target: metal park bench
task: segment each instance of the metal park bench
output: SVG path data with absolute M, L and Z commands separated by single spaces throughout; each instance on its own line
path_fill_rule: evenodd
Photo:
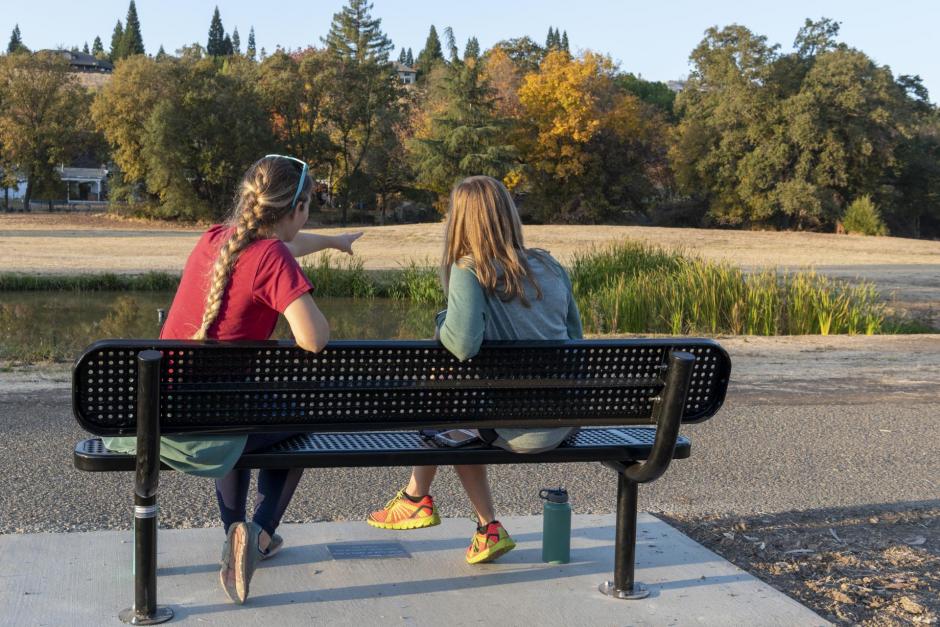
M 73 410 L 82 428 L 98 436 L 137 435 L 137 456 L 108 452 L 97 437 L 78 442 L 74 451 L 74 466 L 87 472 L 135 471 L 135 604 L 121 618 L 139 625 L 171 619 L 172 610 L 156 605 L 156 540 L 160 434 L 202 433 L 304 432 L 263 451 L 242 455 L 237 468 L 331 467 L 584 462 L 597 460 L 618 473 L 618 492 L 614 580 L 601 585 L 601 592 L 620 599 L 644 598 L 649 592 L 634 579 L 638 484 L 656 480 L 673 460 L 690 456 L 690 440 L 678 435 L 680 424 L 702 422 L 716 413 L 724 401 L 730 370 L 728 354 L 712 340 L 676 338 L 549 342 L 487 342 L 476 357 L 461 363 L 434 341 L 337 341 L 315 355 L 284 341 L 237 343 L 145 340 L 107 340 L 90 345 L 78 359 L 73 371 Z M 582 429 L 557 449 L 527 456 L 493 448 L 441 448 L 420 438 L 417 429 L 463 427 L 552 427 L 576 426 Z

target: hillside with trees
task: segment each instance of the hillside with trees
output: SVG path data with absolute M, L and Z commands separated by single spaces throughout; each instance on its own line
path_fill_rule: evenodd
M 28 108 L 33 101 L 71 110 L 55 112 L 62 145 L 49 144 L 50 130 L 22 124 L 8 105 L 0 108 L 0 142 L 4 147 L 0 172 L 31 172 L 38 187 L 46 186 L 52 163 L 74 152 L 73 139 L 107 145 L 112 174 L 111 197 L 126 211 L 169 219 L 219 219 L 228 209 L 239 176 L 258 155 L 281 151 L 307 160 L 317 181 L 322 211 L 342 220 L 385 222 L 402 203 L 445 211 L 449 188 L 462 176 L 485 173 L 505 180 L 530 222 L 643 224 L 868 232 L 919 237 L 940 237 L 940 116 L 919 77 L 899 75 L 839 38 L 839 24 L 831 19 L 805 20 L 788 50 L 739 24 L 710 28 L 690 55 L 691 72 L 679 93 L 662 83 L 646 81 L 601 53 L 570 43 L 564 25 L 550 27 L 543 46 L 527 37 L 504 40 L 483 51 L 472 32 L 459 47 L 455 31 L 431 25 L 422 50 L 401 46 L 398 55 L 367 0 L 347 0 L 319 44 L 296 50 L 257 50 L 252 26 L 243 52 L 237 28 L 227 33 L 218 7 L 207 19 L 207 43 L 147 56 L 134 2 L 114 30 L 109 54 L 95 36 L 93 53 L 114 60 L 115 70 L 107 85 L 88 98 L 74 92 L 60 67 L 56 85 L 15 79 L 52 61 L 30 53 L 17 26 L 0 61 L 1 100 Z M 395 69 L 404 64 L 418 72 L 415 85 L 403 85 Z

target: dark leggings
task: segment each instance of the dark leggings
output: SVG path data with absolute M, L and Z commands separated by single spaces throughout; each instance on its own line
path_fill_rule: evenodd
M 252 520 L 272 536 L 277 528 L 303 473 L 302 467 L 292 469 L 264 469 L 259 472 L 258 483 L 258 490 L 255 500 L 255 508 Z M 216 492 L 221 516 L 226 534 L 232 524 L 246 521 L 246 505 L 252 472 L 248 469 L 235 469 L 216 481 Z M 249 434 L 244 450 L 245 454 L 261 450 L 295 435 L 291 433 Z

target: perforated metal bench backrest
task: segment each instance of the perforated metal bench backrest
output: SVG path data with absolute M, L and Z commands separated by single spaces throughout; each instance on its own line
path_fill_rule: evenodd
M 135 433 L 137 356 L 143 349 L 161 350 L 160 425 L 162 433 L 245 431 L 352 431 L 439 426 L 567 426 L 640 424 L 650 422 L 654 401 L 662 389 L 668 355 L 672 351 L 686 351 L 697 357 L 682 421 L 699 422 L 713 416 L 724 400 L 731 363 L 725 351 L 712 340 L 679 338 L 647 340 L 594 340 L 559 342 L 488 342 L 473 359 L 461 363 L 434 341 L 337 341 L 316 355 L 283 341 L 236 343 L 139 340 L 108 340 L 92 344 L 80 357 L 73 370 L 73 413 L 85 429 L 99 435 L 129 435 Z

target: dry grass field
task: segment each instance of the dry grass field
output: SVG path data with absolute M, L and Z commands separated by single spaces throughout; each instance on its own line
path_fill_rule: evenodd
M 645 227 L 533 225 L 526 227 L 527 245 L 545 248 L 563 261 L 591 247 L 628 238 L 670 248 L 680 248 L 707 259 L 728 261 L 743 266 L 812 267 L 857 266 L 862 275 L 879 266 L 940 266 L 940 242 L 886 237 L 882 238 L 812 233 Z M 201 229 L 162 223 L 121 220 L 99 215 L 67 214 L 0 214 L 0 271 L 48 274 L 102 272 L 135 273 L 151 270 L 179 272 Z M 393 269 L 412 260 L 435 260 L 441 254 L 443 224 L 414 224 L 362 228 L 365 234 L 356 247 L 367 269 Z M 336 228 L 315 229 L 323 233 L 339 232 Z

